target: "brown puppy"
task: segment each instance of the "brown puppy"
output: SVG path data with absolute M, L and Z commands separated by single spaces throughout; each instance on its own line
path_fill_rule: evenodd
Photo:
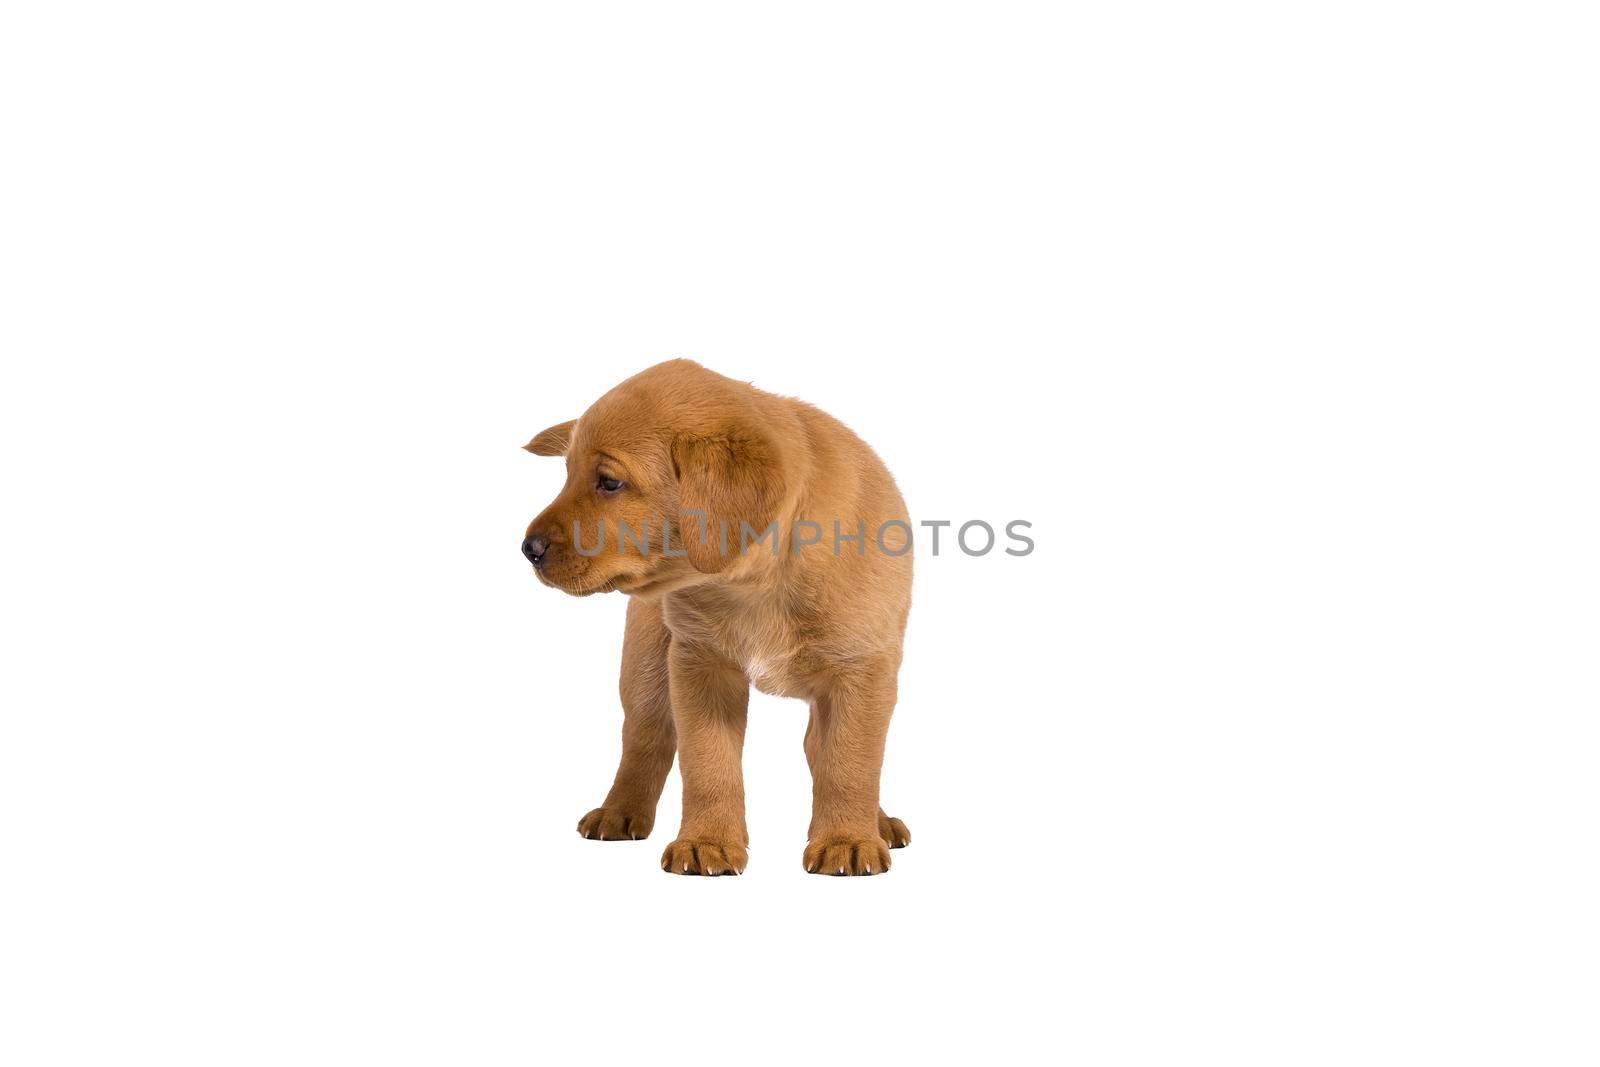
M 568 474 L 562 493 L 528 527 L 523 548 L 541 581 L 576 596 L 617 590 L 629 595 L 620 689 L 625 714 L 621 763 L 604 805 L 585 815 L 577 827 L 586 838 L 614 840 L 646 837 L 676 750 L 684 788 L 681 830 L 662 856 L 662 868 L 677 874 L 740 874 L 748 861 L 741 756 L 750 683 L 765 693 L 806 699 L 812 711 L 803 746 L 813 775 L 813 812 L 803 862 L 808 872 L 871 875 L 889 869 L 889 850 L 910 843 L 906 825 L 883 814 L 877 800 L 885 740 L 894 705 L 912 577 L 910 533 L 904 502 L 880 459 L 843 424 L 805 403 L 763 392 L 682 359 L 649 368 L 606 393 L 577 420 L 550 427 L 524 447 L 537 455 L 565 455 Z

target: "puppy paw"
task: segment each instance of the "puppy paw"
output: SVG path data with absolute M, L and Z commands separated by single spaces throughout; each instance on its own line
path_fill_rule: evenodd
M 744 846 L 732 843 L 680 838 L 668 845 L 662 856 L 662 869 L 674 874 L 715 876 L 741 874 L 748 864 L 748 853 Z
M 911 842 L 911 836 L 905 823 L 897 818 L 888 817 L 880 811 L 878 815 L 878 834 L 890 848 L 894 849 L 906 847 Z
M 578 833 L 586 839 L 608 840 L 642 840 L 648 836 L 653 825 L 654 813 L 632 812 L 618 808 L 599 807 L 591 811 L 581 818 L 577 826 Z
M 812 840 L 806 847 L 803 858 L 803 865 L 808 873 L 831 875 L 873 875 L 885 872 L 890 868 L 889 846 L 885 838 L 854 838 L 836 837 Z

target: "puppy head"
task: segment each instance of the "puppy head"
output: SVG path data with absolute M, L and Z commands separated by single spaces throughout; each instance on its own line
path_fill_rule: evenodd
M 740 559 L 741 529 L 747 524 L 757 538 L 778 516 L 787 488 L 788 449 L 764 403 L 774 399 L 684 359 L 649 368 L 611 390 L 576 420 L 546 428 L 524 447 L 533 454 L 566 457 L 567 480 L 560 494 L 527 528 L 523 549 L 541 582 L 577 596 L 598 592 L 656 593 L 704 580 L 729 568 Z

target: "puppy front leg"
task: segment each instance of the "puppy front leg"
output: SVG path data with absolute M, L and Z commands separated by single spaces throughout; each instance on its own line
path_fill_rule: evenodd
M 839 678 L 815 699 L 807 735 L 807 753 L 813 775 L 813 815 L 802 863 L 808 872 L 832 875 L 873 875 L 890 868 L 889 842 L 880 832 L 879 784 L 887 731 L 896 698 L 895 664 L 885 662 L 855 669 Z
M 683 814 L 679 837 L 666 848 L 662 858 L 663 869 L 676 874 L 739 874 L 748 862 L 741 759 L 749 692 L 746 676 L 737 666 L 711 651 L 674 640 L 669 651 L 671 700 L 678 741 L 679 764 L 683 782 Z
M 670 638 L 658 604 L 629 599 L 619 687 L 624 713 L 621 760 L 614 781 L 603 805 L 587 813 L 578 823 L 578 832 L 586 838 L 604 840 L 643 840 L 652 830 L 657 803 L 673 761 L 676 744 L 670 701 L 667 657 Z
M 804 749 L 809 768 L 815 779 L 821 749 L 822 721 L 827 710 L 818 703 L 813 701 L 807 728 L 804 737 Z M 910 844 L 911 834 L 903 819 L 888 816 L 880 805 L 877 815 L 878 833 L 890 849 L 904 848 Z

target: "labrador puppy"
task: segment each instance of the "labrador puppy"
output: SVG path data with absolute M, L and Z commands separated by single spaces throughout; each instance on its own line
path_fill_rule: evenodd
M 879 808 L 879 776 L 896 690 L 912 580 L 911 540 L 906 508 L 889 472 L 872 450 L 840 422 L 806 403 L 764 392 L 681 358 L 654 366 L 612 388 L 577 419 L 547 428 L 524 447 L 538 456 L 565 456 L 567 479 L 558 497 L 528 525 L 522 549 L 540 582 L 576 596 L 615 591 L 629 596 L 621 670 L 622 756 L 605 804 L 582 817 L 577 831 L 589 840 L 645 839 L 675 753 L 683 782 L 682 826 L 661 857 L 662 869 L 677 874 L 740 874 L 749 860 L 741 756 L 750 688 L 807 701 L 811 713 L 803 745 L 813 778 L 813 808 L 803 866 L 811 873 L 870 876 L 890 869 L 890 850 L 910 843 L 908 827 Z

